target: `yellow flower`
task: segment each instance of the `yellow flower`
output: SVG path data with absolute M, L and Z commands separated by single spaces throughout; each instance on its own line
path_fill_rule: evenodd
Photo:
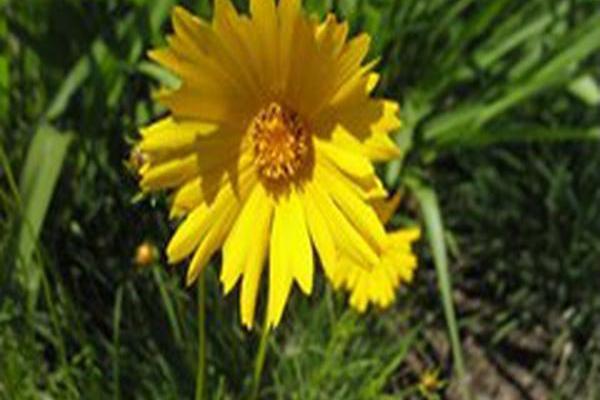
M 402 283 L 411 283 L 417 264 L 417 259 L 411 248 L 411 244 L 420 238 L 420 230 L 417 226 L 412 228 L 402 229 L 387 233 L 380 259 L 378 264 L 371 268 L 366 268 L 355 260 L 342 254 L 336 268 L 332 272 L 330 279 L 337 288 L 343 287 L 351 292 L 349 301 L 351 306 L 361 313 L 365 311 L 370 302 L 381 308 L 385 308 L 392 304 L 395 298 L 395 291 Z M 382 222 L 387 223 L 392 216 L 402 196 L 397 192 L 389 201 L 375 201 L 374 206 Z
M 439 370 L 426 370 L 422 375 L 419 382 L 418 387 L 422 395 L 426 398 L 430 398 L 432 394 L 440 390 L 445 385 L 444 381 L 439 379 Z
M 179 76 L 182 83 L 177 89 L 158 92 L 158 100 L 170 109 L 169 116 L 144 129 L 139 147 L 145 163 L 140 169 L 142 189 L 146 190 L 173 189 L 171 217 L 184 219 L 167 247 L 168 261 L 177 263 L 192 255 L 187 275 L 188 284 L 193 282 L 214 253 L 222 247 L 223 257 L 220 279 L 227 294 L 241 279 L 240 302 L 242 324 L 252 328 L 259 283 L 268 256 L 268 277 L 267 323 L 271 328 L 279 323 L 293 282 L 306 294 L 311 294 L 314 268 L 313 244 L 326 271 L 337 269 L 338 253 L 343 253 L 367 269 L 379 265 L 381 253 L 389 243 L 384 228 L 368 200 L 386 194 L 374 172 L 372 161 L 391 159 L 399 153 L 387 134 L 401 125 L 397 117 L 398 105 L 392 101 L 373 99 L 370 95 L 379 77 L 372 71 L 373 63 L 363 64 L 369 45 L 369 37 L 364 35 L 348 40 L 348 26 L 330 15 L 321 23 L 304 15 L 298 0 L 253 0 L 250 4 L 250 16 L 239 14 L 229 0 L 216 0 L 212 24 L 203 21 L 176 7 L 173 13 L 174 34 L 168 38 L 168 48 L 150 51 L 150 57 Z

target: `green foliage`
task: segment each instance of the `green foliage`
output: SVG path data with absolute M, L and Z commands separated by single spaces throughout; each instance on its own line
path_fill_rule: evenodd
M 441 176 L 440 184 L 449 188 L 445 200 L 448 222 L 456 236 L 457 259 L 462 266 L 455 278 L 468 302 L 478 301 L 480 310 L 467 316 L 469 330 L 477 340 L 496 353 L 499 359 L 510 358 L 512 354 L 522 354 L 525 362 L 542 377 L 554 380 L 560 398 L 595 398 L 597 383 L 599 304 L 593 277 L 600 273 L 600 247 L 598 239 L 600 231 L 600 191 L 596 182 L 599 175 L 598 143 L 591 146 L 574 145 L 545 148 L 539 146 L 498 148 L 483 154 L 452 154 L 458 168 Z
M 450 329 L 456 366 L 460 368 L 460 338 L 465 338 L 466 376 L 477 386 L 474 350 L 481 350 L 507 374 L 528 374 L 546 390 L 541 397 L 596 398 L 600 389 L 597 281 L 600 258 L 600 149 L 597 142 L 600 137 L 600 2 L 596 0 L 427 0 L 305 0 L 306 9 L 321 16 L 330 9 L 350 23 L 352 32 L 367 31 L 373 36 L 371 57 L 379 59 L 380 93 L 400 101 L 404 126 L 396 136 L 404 158 L 380 167 L 388 188 L 408 191 L 403 209 L 392 221 L 422 218 L 432 246 L 422 245 L 420 269 L 413 285 L 403 292 L 395 309 L 359 316 L 347 310 L 345 296 L 331 293 L 320 279 L 310 300 L 293 295 L 283 326 L 270 338 L 260 399 L 358 399 L 415 398 L 419 376 L 428 368 L 439 367 L 445 378 L 457 384 L 445 345 L 443 309 Z M 163 44 L 174 0 L 0 1 L 0 398 L 21 399 L 54 398 L 106 398 L 173 399 L 193 397 L 197 360 L 197 311 L 194 291 L 183 286 L 184 267 L 168 268 L 160 257 L 150 267 L 135 267 L 135 248 L 146 240 L 162 249 L 172 228 L 166 221 L 165 197 L 138 199 L 136 180 L 124 164 L 138 128 L 166 112 L 152 101 L 151 92 L 160 84 L 177 85 L 177 78 L 147 60 L 145 50 Z M 216 276 L 219 259 L 207 268 L 207 365 L 208 399 L 235 399 L 249 396 L 259 334 L 242 329 L 237 316 L 237 292 L 223 299 Z M 184 6 L 207 18 L 212 14 L 210 1 L 183 1 Z M 517 376 L 501 384 L 519 386 Z M 247 1 L 235 1 L 239 8 L 247 11 Z M 440 295 L 435 287 L 437 277 L 442 282 Z M 544 344 L 530 350 L 528 341 Z M 451 387 L 439 395 L 452 397 Z M 453 299 L 459 319 L 453 318 Z

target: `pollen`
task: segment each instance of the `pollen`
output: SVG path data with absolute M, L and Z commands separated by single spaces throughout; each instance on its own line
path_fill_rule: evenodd
M 281 106 L 277 103 L 271 103 L 270 105 L 260 110 L 251 123 L 249 129 L 253 147 L 256 165 L 261 177 L 271 182 L 283 182 L 291 180 L 298 175 L 308 158 L 310 147 L 310 138 L 306 125 L 297 113 Z

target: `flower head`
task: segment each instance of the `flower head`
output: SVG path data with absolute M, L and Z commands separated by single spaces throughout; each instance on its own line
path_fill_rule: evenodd
M 370 97 L 379 77 L 371 71 L 373 63 L 363 64 L 369 47 L 369 38 L 365 34 L 348 40 L 348 26 L 330 15 L 321 23 L 304 15 L 298 0 L 251 0 L 249 16 L 238 13 L 229 0 L 216 0 L 212 24 L 203 21 L 176 7 L 173 13 L 174 34 L 168 38 L 168 48 L 150 51 L 150 57 L 179 76 L 182 84 L 175 90 L 162 90 L 157 99 L 171 111 L 169 116 L 143 129 L 139 149 L 143 154 L 144 165 L 140 169 L 143 190 L 169 189 L 173 191 L 171 217 L 184 219 L 167 247 L 169 262 L 177 263 L 191 256 L 187 277 L 188 284 L 193 282 L 214 253 L 222 247 L 223 257 L 220 279 L 227 294 L 240 282 L 241 321 L 250 328 L 253 324 L 258 288 L 268 259 L 268 288 L 267 321 L 270 326 L 278 325 L 293 283 L 308 295 L 312 289 L 314 265 L 313 245 L 326 271 L 335 271 L 342 253 L 367 269 L 377 266 L 389 241 L 382 224 L 368 201 L 386 194 L 374 172 L 372 161 L 391 159 L 399 154 L 388 133 L 399 127 L 397 103 Z

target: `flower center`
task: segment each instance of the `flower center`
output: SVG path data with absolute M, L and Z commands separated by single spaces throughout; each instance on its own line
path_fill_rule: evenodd
M 308 158 L 310 147 L 310 137 L 306 126 L 297 113 L 284 107 L 274 102 L 259 111 L 249 126 L 249 132 L 252 140 L 256 165 L 261 176 L 271 182 L 280 182 L 293 179 L 300 171 Z

